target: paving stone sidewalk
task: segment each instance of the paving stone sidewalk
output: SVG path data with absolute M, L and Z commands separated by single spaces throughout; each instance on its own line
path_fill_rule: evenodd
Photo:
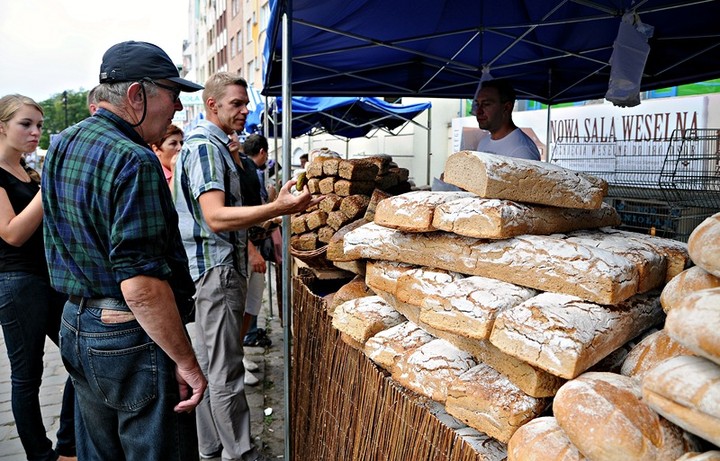
M 247 388 L 247 397 L 251 412 L 252 435 L 257 445 L 262 447 L 265 454 L 274 459 L 284 459 L 284 398 L 283 329 L 274 296 L 273 302 L 272 317 L 270 312 L 266 293 L 258 324 L 266 329 L 273 345 L 268 348 L 252 347 L 246 348 L 246 355 L 260 366 L 260 370 L 255 373 L 262 381 L 256 386 Z M 62 393 L 67 374 L 61 360 L 58 348 L 48 339 L 45 346 L 45 367 L 40 398 L 44 422 L 48 432 L 48 437 L 55 442 L 55 434 L 58 428 Z M 21 461 L 26 459 L 15 425 L 11 409 L 11 396 L 10 369 L 4 338 L 0 332 L 0 461 Z M 194 335 L 194 324 L 190 324 L 188 328 L 192 338 Z M 265 409 L 271 409 L 271 415 L 265 416 Z

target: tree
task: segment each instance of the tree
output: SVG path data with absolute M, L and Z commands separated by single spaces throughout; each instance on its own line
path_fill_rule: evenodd
M 87 105 L 87 91 L 82 90 L 78 91 L 69 90 L 65 92 L 56 94 L 47 100 L 40 102 L 44 112 L 44 126 L 40 141 L 40 148 L 47 149 L 49 145 L 50 135 L 59 133 L 67 127 L 76 123 L 84 119 L 89 116 Z

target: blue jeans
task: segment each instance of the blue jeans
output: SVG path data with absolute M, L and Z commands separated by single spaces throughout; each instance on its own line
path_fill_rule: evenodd
M 60 345 L 62 357 L 75 385 L 77 404 L 82 417 L 81 424 L 76 425 L 78 444 L 78 459 L 85 461 L 125 460 L 130 461 L 181 461 L 198 459 L 197 437 L 194 413 L 175 413 L 172 408 L 181 400 L 175 373 L 175 364 L 149 337 L 136 320 L 119 323 L 104 323 L 100 317 L 104 309 L 81 307 L 69 301 L 65 304 L 60 332 Z
M 61 312 L 65 297 L 52 289 L 46 278 L 25 272 L 1 272 L 0 277 L 0 318 L 11 368 L 11 403 L 18 433 L 26 453 L 28 460 L 57 460 L 58 453 L 67 456 L 75 456 L 74 409 L 74 390 L 69 378 L 66 383 L 62 401 L 59 429 L 57 435 L 57 449 L 53 451 L 52 442 L 48 439 L 42 417 L 39 399 L 39 394 L 44 366 L 43 360 L 46 335 L 57 345 Z

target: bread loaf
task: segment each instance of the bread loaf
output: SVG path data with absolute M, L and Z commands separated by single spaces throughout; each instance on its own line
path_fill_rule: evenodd
M 416 269 L 416 267 L 408 264 L 383 261 L 368 261 L 366 268 L 366 284 L 376 290 L 380 290 L 395 295 L 397 288 L 398 279 L 406 272 Z
M 365 213 L 370 200 L 368 196 L 357 194 L 343 198 L 340 205 L 340 210 L 351 220 L 357 219 L 360 215 Z
M 634 263 L 638 271 L 638 292 L 642 293 L 661 286 L 666 281 L 667 261 L 664 255 L 656 251 L 656 249 L 640 241 L 595 231 L 581 230 L 567 234 L 567 240 L 589 247 L 600 248 L 627 259 Z
M 487 199 L 473 196 L 459 199 L 438 205 L 435 210 L 432 224 L 434 228 L 470 237 L 493 239 L 503 239 L 525 234 L 548 234 L 608 226 L 615 226 L 620 224 L 619 216 L 613 207 L 604 203 L 597 210 L 562 208 L 518 203 L 509 200 Z
M 311 251 L 317 249 L 318 245 L 317 232 L 307 232 L 299 235 L 295 235 L 290 238 L 290 243 L 291 247 L 297 250 L 304 251 Z
M 480 152 L 460 151 L 449 156 L 446 162 L 444 174 L 444 181 L 476 194 L 484 198 L 506 199 L 521 202 L 534 203 L 566 208 L 599 209 L 607 192 L 607 183 L 601 179 L 587 174 L 567 169 L 545 162 L 520 159 Z
M 323 162 L 329 159 L 329 157 L 317 157 L 306 165 L 306 176 L 309 178 L 318 178 L 323 176 Z
M 689 294 L 674 308 L 668 312 L 665 324 L 665 329 L 668 335 L 695 353 L 708 359 L 720 364 L 720 288 L 711 288 Z
M 370 200 L 364 216 L 364 219 L 369 222 L 374 221 L 374 217 L 377 205 L 380 201 L 391 196 L 391 195 L 381 190 L 376 188 L 370 197 Z
M 334 313 L 332 323 L 333 327 L 346 334 L 363 346 L 367 339 L 379 332 L 405 321 L 404 317 L 378 296 L 369 296 L 348 301 L 337 306 Z
M 306 215 L 306 223 L 308 230 L 314 230 L 319 228 L 325 225 L 328 217 L 327 213 L 321 210 L 316 210 Z
M 318 187 L 321 194 L 325 195 L 332 194 L 334 191 L 335 183 L 337 182 L 337 178 L 333 177 L 325 177 L 319 180 Z
M 437 296 L 444 286 L 463 277 L 462 275 L 455 273 L 449 273 L 443 270 L 422 267 L 408 271 L 399 275 L 397 281 L 395 295 L 399 301 L 422 307 L 427 297 Z
M 640 242 L 653 248 L 660 254 L 664 255 L 667 261 L 667 271 L 666 282 L 669 281 L 687 268 L 690 262 L 687 244 L 676 240 L 649 235 L 636 232 L 632 232 L 606 227 L 604 227 L 595 231 L 605 234 Z
M 352 255 L 345 254 L 344 249 L 344 237 L 346 233 L 367 223 L 364 219 L 359 219 L 348 224 L 338 229 L 329 242 L 326 254 L 326 258 L 331 261 L 346 262 L 361 259 Z
M 690 256 L 693 262 L 716 277 L 720 277 L 720 213 L 716 213 L 706 219 L 693 230 L 688 240 L 688 247 Z
M 415 191 L 388 198 L 378 204 L 375 214 L 375 223 L 383 226 L 410 232 L 427 232 L 437 230 L 432 226 L 435 209 L 438 205 L 465 197 L 474 197 L 471 192 L 447 192 Z
M 592 460 L 623 461 L 631 460 L 646 461 L 673 461 L 693 448 L 685 438 L 682 430 L 661 417 L 642 401 L 640 385 L 629 377 L 611 373 L 589 372 L 569 381 L 558 391 L 553 403 L 553 412 L 558 423 L 570 440 L 584 456 Z
M 683 301 L 690 294 L 704 289 L 720 287 L 720 278 L 713 275 L 698 266 L 693 266 L 678 275 L 668 282 L 663 289 L 660 299 L 664 311 L 668 312 Z
M 626 358 L 621 369 L 621 374 L 641 380 L 644 375 L 665 360 L 682 355 L 694 355 L 691 351 L 669 337 L 664 330 L 659 330 L 640 341 L 630 352 Z
M 504 376 L 486 364 L 479 364 L 461 375 L 450 383 L 447 393 L 446 408 L 447 412 L 470 426 L 506 444 L 510 438 L 519 427 L 538 416 L 544 411 L 548 404 L 548 400 L 531 397 L 524 393 Z
M 422 321 L 436 328 L 470 338 L 483 340 L 489 338 L 496 316 L 505 309 L 509 309 L 536 295 L 537 291 L 497 280 L 477 276 L 473 276 L 452 281 L 445 282 L 440 290 L 433 293 L 428 293 L 425 297 L 420 315 Z M 422 299 L 419 295 L 415 299 Z
M 587 460 L 572 443 L 558 424 L 556 418 L 551 416 L 544 416 L 532 420 L 519 428 L 509 440 L 507 450 L 507 461 L 583 461 Z
M 394 369 L 396 362 L 403 356 L 408 355 L 421 346 L 435 339 L 433 336 L 423 330 L 417 325 L 409 321 L 407 321 L 378 333 L 366 341 L 364 350 L 365 354 L 374 362 L 381 367 L 390 372 Z
M 587 247 L 555 236 L 537 236 L 527 235 L 504 240 L 481 240 L 442 232 L 424 233 L 406 233 L 380 226 L 374 223 L 369 223 L 345 234 L 343 251 L 347 259 L 380 259 L 443 269 L 463 274 L 490 277 L 543 291 L 548 291 L 571 294 L 590 301 L 605 304 L 617 304 L 637 293 L 638 283 L 637 267 L 627 259 L 598 248 Z
M 343 198 L 335 194 L 328 194 L 320 201 L 319 206 L 320 210 L 325 211 L 323 212 L 329 213 L 340 209 L 341 202 Z
M 340 261 L 334 261 L 332 262 L 334 266 L 342 270 L 359 275 L 365 276 L 366 260 L 357 260 L 355 261 L 344 262 Z
M 335 310 L 339 305 L 351 300 L 375 295 L 374 293 L 365 283 L 364 277 L 356 276 L 349 282 L 338 289 L 332 301 L 328 306 L 328 314 L 333 315 Z
M 308 231 L 307 224 L 307 215 L 304 214 L 292 216 L 291 221 L 291 230 L 292 234 L 300 234 L 304 233 Z
M 308 189 L 311 194 L 316 195 L 321 194 L 319 183 L 320 183 L 320 178 L 311 178 L 307 180 L 307 185 Z
M 318 240 L 320 242 L 326 244 L 330 241 L 335 234 L 336 230 L 331 227 L 326 225 L 321 227 L 317 230 Z
M 329 158 L 322 163 L 323 175 L 328 176 L 338 176 L 338 170 L 339 164 L 341 160 L 337 158 Z
M 663 314 L 656 296 L 638 295 L 619 305 L 601 305 L 585 302 L 576 297 L 553 293 L 542 293 L 511 309 L 504 310 L 497 317 L 489 340 L 502 351 L 558 376 L 568 379 L 576 377 L 632 338 L 654 325 L 662 322 Z
M 347 180 L 368 181 L 373 181 L 378 174 L 379 168 L 375 161 L 366 159 L 351 159 L 349 160 L 340 160 L 337 173 L 339 177 Z
M 340 179 L 335 182 L 333 186 L 334 192 L 338 195 L 344 197 L 356 194 L 370 195 L 375 187 L 374 181 L 362 181 L 358 180 L 354 181 L 350 181 L 345 179 Z
M 458 349 L 446 341 L 437 338 L 417 348 L 410 354 L 399 359 L 392 373 L 393 378 L 405 387 L 433 400 L 442 403 L 446 402 L 449 383 L 476 364 L 469 354 Z
M 679 356 L 663 362 L 645 375 L 642 381 L 642 393 L 644 400 L 649 406 L 669 420 L 687 430 L 715 444 L 720 446 L 720 366 L 701 357 L 689 356 Z

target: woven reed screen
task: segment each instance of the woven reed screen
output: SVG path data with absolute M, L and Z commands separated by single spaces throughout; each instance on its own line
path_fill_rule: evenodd
M 291 391 L 293 445 L 293 460 L 298 461 L 426 461 L 477 461 L 483 458 L 451 429 L 441 423 L 419 400 L 397 385 L 360 352 L 344 343 L 340 338 L 339 332 L 332 327 L 323 299 L 313 294 L 307 287 L 308 275 L 293 279 L 293 356 Z

